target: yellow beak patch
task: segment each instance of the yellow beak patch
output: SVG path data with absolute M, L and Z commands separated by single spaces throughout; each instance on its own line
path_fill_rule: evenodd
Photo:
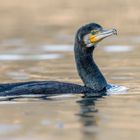
M 89 39 L 91 43 L 93 43 L 97 41 L 96 36 L 94 35 L 90 35 Z

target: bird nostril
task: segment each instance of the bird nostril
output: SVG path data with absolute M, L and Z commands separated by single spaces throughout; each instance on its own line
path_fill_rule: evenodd
M 113 34 L 116 35 L 117 35 L 117 30 L 115 29 L 113 29 Z

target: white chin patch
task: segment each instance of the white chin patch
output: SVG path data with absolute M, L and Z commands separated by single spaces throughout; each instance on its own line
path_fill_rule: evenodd
M 94 45 L 90 42 L 89 38 L 89 34 L 88 34 L 84 36 L 83 40 L 86 46 L 86 47 L 90 47 Z
M 93 44 L 87 44 L 86 47 L 88 47 L 88 48 L 93 46 Z

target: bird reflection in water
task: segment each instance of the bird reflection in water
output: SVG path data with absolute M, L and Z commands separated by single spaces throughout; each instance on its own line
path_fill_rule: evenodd
M 83 139 L 86 138 L 87 140 L 87 137 L 90 138 L 94 139 L 96 136 L 98 132 L 98 123 L 99 119 L 98 114 L 99 110 L 96 107 L 96 101 L 99 101 L 97 100 L 102 98 L 107 94 L 103 92 L 99 94 L 101 95 L 99 96 L 93 96 L 93 94 L 86 94 L 82 96 L 81 100 L 77 101 L 77 102 L 80 106 L 80 110 L 78 114 L 77 114 L 80 118 L 79 120 L 82 125 L 82 129 L 81 131 L 83 135 Z

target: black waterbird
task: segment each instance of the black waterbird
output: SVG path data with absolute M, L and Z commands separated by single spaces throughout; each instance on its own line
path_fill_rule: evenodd
M 78 73 L 84 84 L 83 86 L 81 85 L 71 83 L 67 83 L 55 81 L 35 81 L 18 83 L 14 83 L 0 84 L 0 96 L 3 97 L 28 97 L 32 96 L 34 97 L 38 97 L 57 94 L 78 93 L 90 93 L 94 95 L 99 95 L 103 93 L 100 91 L 106 91 L 108 86 L 108 83 L 96 64 L 93 58 L 93 54 L 92 54 L 98 43 L 99 42 L 103 39 L 109 36 L 118 34 L 116 33 L 118 32 L 114 29 L 105 30 L 99 25 L 95 23 L 90 23 L 79 28 L 76 34 L 75 39 L 74 49 L 76 65 L 77 67 Z

